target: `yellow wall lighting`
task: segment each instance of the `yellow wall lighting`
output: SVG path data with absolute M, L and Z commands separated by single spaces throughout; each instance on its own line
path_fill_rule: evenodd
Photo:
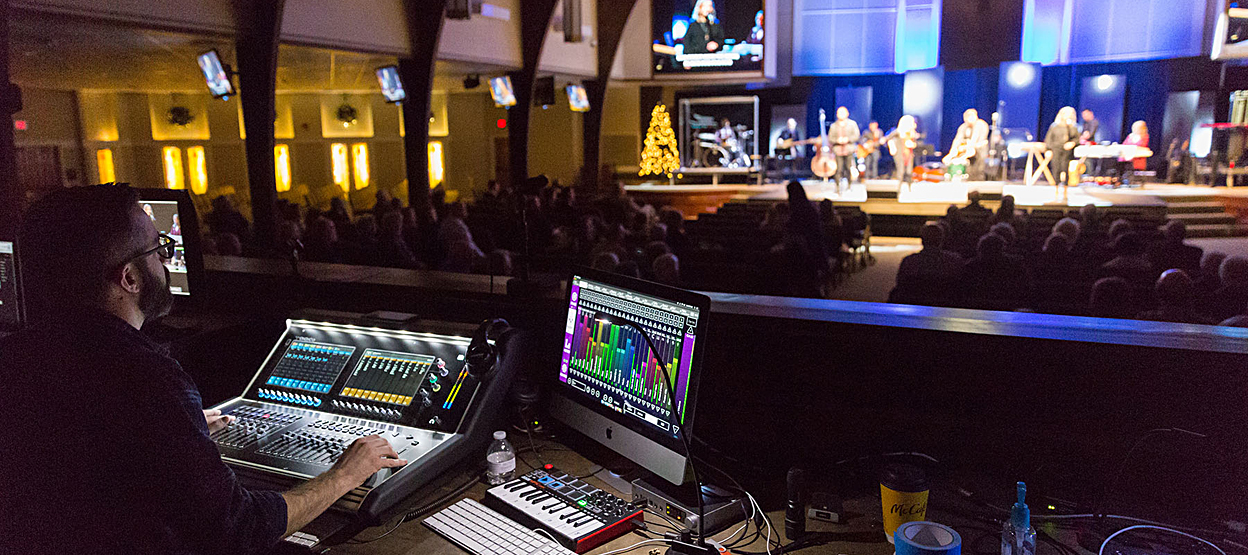
M 291 168 L 288 145 L 284 144 L 277 144 L 274 148 L 276 190 L 279 192 L 285 192 L 290 190 L 291 186 Z
M 430 188 L 434 188 L 443 182 L 445 170 L 444 165 L 443 146 L 440 141 L 429 141 L 428 146 L 429 180 Z
M 114 161 L 111 149 L 99 149 L 97 152 L 97 164 L 99 179 L 99 183 L 110 183 L 116 181 Z
M 185 189 L 183 166 L 181 155 L 181 151 L 178 147 L 168 146 L 162 149 L 163 164 L 166 187 L 169 189 Z
M 363 143 L 357 143 L 352 146 L 353 168 L 354 172 L 355 188 L 358 190 L 368 187 L 370 178 L 369 169 L 368 151 L 367 144 Z
M 347 146 L 342 143 L 333 143 L 331 146 L 332 172 L 333 182 L 337 185 L 345 192 L 349 192 L 350 188 L 350 180 L 348 162 L 348 155 Z
M 190 171 L 189 177 L 191 191 L 195 194 L 200 195 L 206 193 L 207 187 L 206 156 L 204 147 L 200 146 L 194 146 L 187 149 L 187 154 Z

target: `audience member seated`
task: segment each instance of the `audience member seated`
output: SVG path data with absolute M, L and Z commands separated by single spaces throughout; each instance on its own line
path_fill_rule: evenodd
M 403 234 L 403 219 L 401 213 L 397 211 L 387 211 L 381 218 L 380 232 L 378 242 L 378 259 L 379 265 L 383 266 L 410 269 L 414 269 L 419 267 L 418 261 L 404 239 Z
M 781 286 L 779 292 L 790 296 L 811 297 L 815 298 L 822 297 L 822 283 L 829 273 L 829 264 L 822 224 L 817 211 L 806 195 L 804 187 L 797 181 L 789 181 L 786 187 L 788 195 L 788 219 L 780 243 L 774 246 L 771 251 L 777 261 Z
M 998 235 L 990 233 L 981 237 L 977 244 L 977 255 L 964 265 L 962 281 L 967 307 L 1000 310 L 1013 310 L 1025 306 L 1031 287 L 1030 278 L 1022 261 L 1005 253 L 1006 240 Z
M 212 199 L 212 211 L 205 215 L 204 221 L 210 231 L 215 234 L 232 234 L 245 244 L 251 244 L 251 229 L 250 224 L 247 220 L 234 206 L 229 197 L 223 195 Z
M 605 272 L 614 272 L 620 263 L 619 256 L 613 252 L 603 252 L 595 255 L 591 264 L 591 268 Z
M 1142 238 L 1138 233 L 1127 231 L 1117 237 L 1113 245 L 1115 258 L 1102 265 L 1098 271 L 1097 277 L 1121 277 L 1136 288 L 1146 290 L 1152 287 L 1154 279 L 1154 273 L 1152 265 L 1145 254 L 1145 249 Z
M 447 205 L 446 218 L 440 222 L 437 235 L 437 242 L 441 250 L 447 254 L 440 269 L 447 271 L 469 273 L 485 256 L 481 249 L 476 245 L 465 221 L 468 215 L 467 207 L 464 203 L 458 201 Z
M 1198 276 L 1200 271 L 1200 265 L 1203 254 L 1202 248 L 1184 243 L 1186 236 L 1186 226 L 1182 221 L 1172 220 L 1162 226 L 1163 240 L 1153 243 L 1148 252 L 1149 258 L 1153 265 L 1154 271 L 1158 273 L 1170 269 L 1182 269 L 1189 276 Z
M 347 263 L 350 258 L 338 236 L 335 221 L 320 215 L 309 224 L 306 238 L 304 242 L 303 259 L 314 262 L 337 263 Z
M 514 271 L 513 260 L 510 251 L 500 249 L 496 249 L 487 254 L 486 258 L 485 269 L 486 273 L 492 276 L 514 276 Z
M 1178 269 L 1168 269 L 1162 273 L 1155 286 L 1155 295 L 1158 305 L 1158 309 L 1141 312 L 1135 318 L 1141 320 L 1210 325 L 1216 324 L 1217 320 L 1198 312 L 1196 308 L 1196 298 L 1193 282 L 1184 270 Z
M 1245 309 L 1242 313 L 1222 321 L 1219 325 L 1223 326 L 1238 327 L 1248 327 L 1248 307 L 1245 307 Z
M 680 273 L 679 260 L 675 254 L 670 253 L 666 253 L 656 258 L 652 266 L 652 272 L 656 281 L 673 286 L 680 286 Z
M 1238 315 L 1248 303 L 1248 257 L 1238 256 L 1229 256 L 1221 263 L 1219 275 L 1221 285 L 1209 299 L 1209 304 L 1203 308 L 1208 314 L 1220 321 Z
M 887 302 L 936 306 L 955 306 L 957 301 L 958 282 L 964 261 L 960 255 L 943 249 L 945 230 L 939 225 L 930 222 L 921 229 L 922 251 L 906 256 L 902 261 L 897 274 L 896 284 L 890 295 Z
M 1122 278 L 1116 277 L 1098 279 L 1092 286 L 1088 315 L 1103 318 L 1132 319 L 1137 311 L 1135 298 L 1131 284 Z
M 636 261 L 631 260 L 627 260 L 620 263 L 613 272 L 621 275 L 638 279 L 642 278 L 640 267 Z
M 1008 224 L 1016 234 L 1018 238 L 1026 238 L 1030 236 L 1028 223 L 1026 215 L 1022 212 L 1016 209 L 1016 201 L 1014 195 L 1004 195 L 998 208 L 994 215 L 989 219 L 989 223 L 994 226 L 998 224 Z M 1026 249 L 1026 244 L 1021 246 Z

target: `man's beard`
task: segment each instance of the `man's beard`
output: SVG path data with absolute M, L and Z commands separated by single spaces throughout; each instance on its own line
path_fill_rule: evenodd
M 168 269 L 162 262 L 161 267 L 164 273 L 164 280 L 162 281 L 157 273 L 149 271 L 146 264 L 140 265 L 140 269 L 142 277 L 142 289 L 138 300 L 140 309 L 146 319 L 151 320 L 168 314 L 172 308 L 173 296 L 169 288 L 170 274 Z

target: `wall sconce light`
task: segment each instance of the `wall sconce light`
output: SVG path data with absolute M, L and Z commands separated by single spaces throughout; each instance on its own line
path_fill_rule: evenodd
M 443 182 L 445 170 L 444 164 L 443 145 L 440 141 L 429 141 L 428 146 L 429 182 L 432 189 Z
M 348 163 L 348 155 L 347 146 L 342 143 L 333 143 L 331 146 L 332 172 L 333 182 L 340 187 L 343 192 L 349 192 L 350 188 L 350 179 Z
M 167 146 L 162 149 L 163 164 L 166 187 L 169 189 L 185 189 L 183 166 L 180 147 Z
M 206 193 L 207 187 L 206 159 L 204 146 L 194 146 L 187 149 L 187 153 L 189 168 L 190 188 L 193 193 L 199 195 Z
M 97 152 L 97 164 L 99 179 L 99 183 L 110 183 L 116 181 L 114 161 L 111 149 L 99 149 Z
M 291 168 L 288 145 L 284 144 L 277 144 L 274 148 L 275 170 L 275 178 L 276 190 L 279 192 L 285 192 L 290 190 L 291 186 Z
M 353 167 L 354 173 L 355 189 L 359 190 L 368 187 L 370 178 L 369 171 L 369 165 L 367 144 L 363 143 L 357 143 L 352 146 Z

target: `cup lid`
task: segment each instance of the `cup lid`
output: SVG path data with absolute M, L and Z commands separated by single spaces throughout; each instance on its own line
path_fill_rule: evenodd
M 922 468 L 910 464 L 900 463 L 894 463 L 886 465 L 880 475 L 881 484 L 894 491 L 907 492 L 919 492 L 928 490 L 928 483 L 926 475 Z

